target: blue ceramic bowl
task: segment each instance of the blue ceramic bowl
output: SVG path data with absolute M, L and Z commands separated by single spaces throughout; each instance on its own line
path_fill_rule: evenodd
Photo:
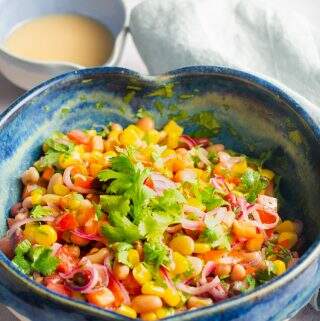
M 319 127 L 305 109 L 272 84 L 251 75 L 239 71 L 217 67 L 190 67 L 155 77 L 145 77 L 126 69 L 114 68 L 90 69 L 72 72 L 47 81 L 30 91 L 13 103 L 0 119 L 0 171 L 1 175 L 0 194 L 0 235 L 4 235 L 10 206 L 18 200 L 20 191 L 19 176 L 39 156 L 41 142 L 54 130 L 67 130 L 73 128 L 88 128 L 103 125 L 110 121 L 120 122 L 125 125 L 134 120 L 136 111 L 142 106 L 155 115 L 157 125 L 161 126 L 171 117 L 178 117 L 188 133 L 196 129 L 190 116 L 205 110 L 214 114 L 221 124 L 221 132 L 212 140 L 224 143 L 232 149 L 255 157 L 264 152 L 272 152 L 267 165 L 283 177 L 280 187 L 284 199 L 281 203 L 282 215 L 304 221 L 305 252 L 299 263 L 280 277 L 248 294 L 236 297 L 209 307 L 181 314 L 169 319 L 176 320 L 280 321 L 291 317 L 308 302 L 320 283 L 320 218 L 318 202 L 320 193 L 320 132 Z M 128 320 L 120 315 L 77 301 L 73 301 L 54 293 L 39 285 L 18 271 L 4 255 L 0 252 L 0 300 L 33 320 L 59 321 L 112 320 Z M 169 83 L 175 84 L 173 97 L 153 96 L 147 95 Z M 129 85 L 139 87 L 129 105 L 122 99 L 130 90 Z M 205 130 L 209 120 L 203 119 L 201 130 Z

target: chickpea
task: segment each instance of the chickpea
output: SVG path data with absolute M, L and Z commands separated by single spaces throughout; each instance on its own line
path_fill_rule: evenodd
M 144 313 L 153 311 L 162 307 L 162 301 L 159 296 L 151 295 L 139 295 L 135 297 L 134 297 L 131 305 L 134 310 L 139 313 Z
M 27 209 L 31 209 L 33 206 L 32 202 L 32 198 L 33 197 L 29 196 L 25 198 L 22 203 L 22 207 Z
M 109 253 L 108 249 L 107 248 L 103 248 L 96 252 L 97 253 L 87 255 L 86 258 L 92 262 L 90 263 L 97 264 L 101 264 L 105 261 L 104 260 Z
M 246 275 L 246 271 L 242 264 L 235 264 L 232 269 L 231 274 L 231 279 L 234 281 L 241 281 L 245 279 Z
M 123 128 L 120 124 L 116 123 L 112 123 L 111 126 L 111 130 L 118 131 L 122 131 L 123 129 Z
M 35 167 L 31 167 L 23 173 L 21 177 L 21 179 L 24 185 L 33 184 L 37 183 L 39 179 L 39 173 Z
M 211 305 L 214 302 L 209 298 L 202 298 L 194 296 L 192 296 L 188 299 L 187 304 L 188 309 L 195 308 L 199 308 Z
M 122 280 L 126 279 L 129 274 L 130 270 L 128 266 L 124 265 L 125 264 L 116 263 L 113 268 L 113 271 L 115 276 L 118 280 Z
M 215 269 L 215 274 L 220 277 L 224 277 L 230 275 L 231 271 L 232 270 L 231 265 L 227 264 L 218 264 Z
M 44 196 L 43 194 L 41 201 L 42 205 L 59 205 L 60 199 L 61 201 L 61 196 L 59 196 L 55 194 L 45 194 Z
M 140 121 L 137 122 L 137 126 L 142 130 L 145 132 L 147 132 L 153 130 L 155 126 L 153 119 L 149 117 L 144 117 L 138 120 Z
M 63 184 L 63 178 L 61 174 L 59 173 L 55 173 L 50 179 L 49 183 L 48 184 L 47 190 L 48 194 L 54 194 L 53 187 L 54 185 L 59 184 Z
M 212 145 L 206 148 L 207 151 L 209 152 L 213 152 L 217 153 L 223 151 L 224 151 L 224 145 L 222 144 L 215 144 L 213 145 Z

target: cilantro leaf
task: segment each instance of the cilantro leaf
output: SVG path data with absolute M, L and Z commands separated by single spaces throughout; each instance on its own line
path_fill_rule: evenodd
M 246 286 L 243 287 L 240 291 L 244 293 L 251 291 L 256 288 L 256 282 L 255 278 L 251 275 L 247 275 L 247 276 L 244 281 L 245 281 L 246 285 Z
M 201 201 L 206 207 L 207 211 L 210 211 L 215 208 L 220 207 L 226 204 L 226 203 L 223 198 L 219 195 L 216 194 L 215 191 L 214 187 L 208 186 L 199 191 Z
M 52 274 L 56 269 L 59 263 L 59 259 L 57 257 L 53 256 L 52 255 L 52 249 L 43 247 L 37 247 L 32 256 L 34 260 L 31 266 L 32 266 L 33 270 L 34 270 L 45 276 L 48 276 Z
M 276 275 L 270 270 L 272 269 L 266 268 L 268 269 L 258 270 L 256 273 L 256 280 L 259 285 L 263 284 L 269 281 L 275 277 Z
M 146 263 L 156 265 L 154 266 L 158 267 L 163 264 L 165 265 L 169 263 L 169 257 L 168 248 L 163 244 L 159 242 L 160 243 L 150 242 L 146 242 L 144 245 L 144 258 Z
M 25 274 L 29 275 L 31 272 L 31 264 L 23 255 L 19 254 L 20 255 L 16 255 L 12 261 L 13 264 L 17 266 L 19 270 Z
M 253 170 L 253 169 L 250 168 L 246 170 L 246 171 L 242 176 L 241 178 L 240 191 L 244 193 L 248 202 L 254 202 L 258 196 L 262 191 L 264 189 L 268 186 L 268 183 L 266 179 L 262 177 L 261 176 L 259 172 Z
M 128 252 L 131 248 L 132 250 L 132 245 L 128 243 L 124 242 L 118 242 L 113 244 L 113 248 L 115 249 L 116 253 L 116 257 L 117 261 L 130 267 L 131 268 L 133 267 L 131 263 L 129 262 L 128 257 Z
M 26 239 L 19 243 L 15 249 L 15 254 L 18 256 L 22 256 L 28 253 L 32 246 L 30 241 Z
M 30 217 L 31 216 L 33 218 L 39 218 L 47 216 L 52 215 L 52 213 L 51 209 L 47 208 L 42 207 L 44 206 L 38 205 L 32 209 Z
M 64 134 L 57 132 L 52 137 L 47 139 L 44 143 L 45 155 L 38 160 L 34 165 L 38 170 L 42 170 L 46 167 L 54 165 L 58 162 L 61 155 L 69 155 L 73 152 L 75 144 L 68 139 Z

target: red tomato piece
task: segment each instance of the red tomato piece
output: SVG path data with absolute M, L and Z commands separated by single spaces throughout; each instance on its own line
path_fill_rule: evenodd
M 64 296 L 70 297 L 72 293 L 69 289 L 64 286 L 66 285 L 60 284 L 49 283 L 47 286 L 47 288 Z
M 79 130 L 72 130 L 66 135 L 70 138 L 69 139 L 78 144 L 88 144 L 90 141 L 90 139 L 83 131 Z
M 122 283 L 125 287 L 130 295 L 139 295 L 141 292 L 141 288 L 140 284 L 136 281 L 131 272 L 127 277 L 126 279 L 122 280 Z
M 65 213 L 57 218 L 54 223 L 55 228 L 59 231 L 63 231 L 72 230 L 78 227 L 78 224 L 73 214 L 69 213 Z
M 93 177 L 88 177 L 85 179 L 84 179 L 81 177 L 76 177 L 74 183 L 74 185 L 79 187 L 86 188 L 91 188 L 93 187 L 94 179 Z

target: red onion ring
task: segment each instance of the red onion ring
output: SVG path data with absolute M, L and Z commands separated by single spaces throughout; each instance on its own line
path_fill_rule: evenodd
M 188 205 L 184 205 L 183 207 L 183 211 L 187 213 L 191 213 L 196 214 L 199 218 L 203 218 L 205 216 L 205 212 L 196 207 Z
M 184 229 L 186 229 L 196 231 L 202 231 L 204 229 L 205 225 L 203 221 L 202 220 L 196 221 L 194 221 L 184 218 L 181 219 L 181 224 Z
M 206 263 L 206 264 L 203 268 L 201 276 L 200 283 L 201 284 L 203 285 L 207 283 L 207 278 L 214 270 L 216 266 L 216 264 L 212 261 L 210 261 Z
M 197 145 L 197 143 L 194 139 L 187 135 L 182 135 L 181 137 L 180 135 L 179 142 L 184 145 L 189 149 L 191 149 Z
M 228 168 L 226 169 L 231 169 L 235 164 L 239 163 L 242 159 L 241 157 L 235 157 L 231 156 L 227 153 L 223 151 L 219 151 L 218 154 L 219 160 L 223 167 Z
M 153 190 L 159 195 L 160 195 L 164 192 L 162 191 L 173 188 L 176 188 L 176 184 L 172 181 L 166 177 L 160 174 L 153 172 L 150 175 L 150 179 L 152 180 L 153 186 Z
M 212 297 L 215 301 L 220 301 L 224 300 L 228 297 L 228 293 L 227 292 L 223 287 L 220 282 L 220 284 L 219 284 L 211 289 L 209 292 Z
M 93 264 L 94 268 L 96 269 L 98 273 L 100 278 L 100 282 L 102 286 L 107 287 L 108 287 L 109 281 L 109 272 L 106 266 L 99 264 Z
M 72 181 L 71 178 L 71 172 L 73 168 L 73 166 L 70 166 L 66 168 L 63 175 L 63 181 L 66 186 L 71 190 L 84 194 L 95 194 L 96 192 L 95 190 L 91 189 L 84 188 L 79 186 L 75 186 Z
M 76 229 L 70 232 L 76 236 L 80 237 L 87 240 L 94 241 L 102 241 L 103 239 L 102 237 L 96 234 L 87 234 L 80 230 L 80 229 Z
M 8 230 L 6 235 L 10 238 L 14 233 L 17 229 L 26 224 L 34 222 L 50 222 L 54 221 L 55 218 L 51 216 L 46 216 L 48 217 L 36 218 L 30 218 L 30 217 L 23 220 L 21 220 L 11 226 L 12 227 Z
M 214 279 L 207 283 L 203 285 L 195 287 L 186 285 L 187 284 L 182 283 L 178 284 L 177 287 L 180 290 L 186 293 L 193 295 L 200 295 L 206 293 L 207 293 L 213 288 L 220 284 L 220 280 L 218 276 L 217 275 Z

